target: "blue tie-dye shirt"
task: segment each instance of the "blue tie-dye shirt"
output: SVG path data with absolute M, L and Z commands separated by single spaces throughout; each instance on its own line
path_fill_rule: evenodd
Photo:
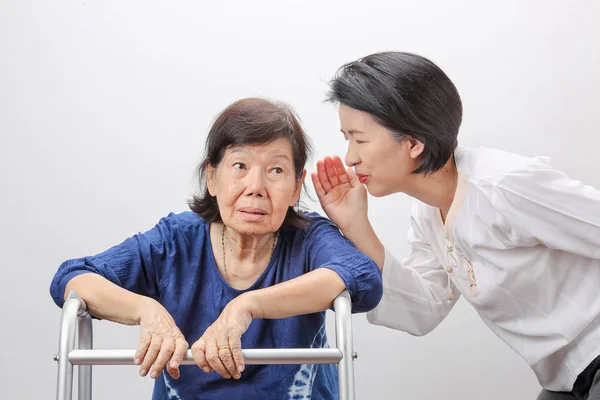
M 353 303 L 353 312 L 365 312 L 377 306 L 382 294 L 382 282 L 380 272 L 374 262 L 356 249 L 329 220 L 316 213 L 306 213 L 309 224 L 303 229 L 282 229 L 271 259 L 263 273 L 251 287 L 245 290 L 233 289 L 223 278 L 216 266 L 209 235 L 209 225 L 191 211 L 178 214 L 170 214 L 149 231 L 134 236 L 98 255 L 65 261 L 59 268 L 51 284 L 50 292 L 57 305 L 62 306 L 65 288 L 70 279 L 82 273 L 93 272 L 130 291 L 156 299 L 167 309 L 190 344 L 194 343 L 215 320 L 230 301 L 246 291 L 269 287 L 294 278 L 318 268 L 328 268 L 337 272 L 344 281 Z M 153 399 L 336 399 L 338 395 L 336 364 L 315 365 L 247 365 L 239 380 L 221 378 L 216 372 L 205 373 L 196 366 L 180 366 L 180 379 L 174 380 L 165 372 L 155 380 Z M 328 347 L 325 325 L 325 312 L 274 320 L 255 319 L 242 337 L 242 348 L 305 348 Z

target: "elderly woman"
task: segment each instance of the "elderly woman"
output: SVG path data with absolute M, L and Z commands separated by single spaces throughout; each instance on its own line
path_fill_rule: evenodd
M 381 303 L 367 315 L 370 322 L 417 335 L 428 334 L 447 316 L 461 295 L 470 303 L 493 332 L 528 362 L 543 388 L 538 400 L 580 399 L 600 400 L 600 191 L 572 179 L 554 167 L 544 158 L 531 158 L 494 149 L 471 149 L 459 146 L 457 138 L 462 117 L 462 104 L 457 89 L 444 72 L 429 59 L 410 53 L 387 52 L 372 54 L 344 66 L 332 82 L 330 100 L 339 103 L 339 117 L 343 134 L 348 143 L 344 166 L 340 158 L 328 158 L 318 163 L 318 171 L 312 177 L 324 210 L 354 244 L 377 262 L 382 271 L 385 290 Z M 402 192 L 415 199 L 408 236 L 412 251 L 399 261 L 385 248 L 369 222 L 367 211 L 367 190 L 376 197 Z
M 241 348 L 299 348 L 327 346 L 325 313 L 336 296 L 347 288 L 351 296 L 354 312 L 366 312 L 376 306 L 382 294 L 381 276 L 376 264 L 347 241 L 330 221 L 314 213 L 299 212 L 295 208 L 302 190 L 309 147 L 307 139 L 297 119 L 288 107 L 260 99 L 245 99 L 232 104 L 218 116 L 207 138 L 205 158 L 198 169 L 203 192 L 189 204 L 193 212 L 170 214 L 149 231 L 134 236 L 98 255 L 68 260 L 61 265 L 52 282 L 50 290 L 55 303 L 61 307 L 69 291 L 74 290 L 86 301 L 92 316 L 129 325 L 140 324 L 140 341 L 134 361 L 140 366 L 140 375 L 156 378 L 153 399 L 227 398 L 232 399 L 273 399 L 294 398 L 335 399 L 338 391 L 335 365 L 273 365 L 245 367 Z M 199 367 L 180 366 L 189 344 L 193 342 L 192 353 Z

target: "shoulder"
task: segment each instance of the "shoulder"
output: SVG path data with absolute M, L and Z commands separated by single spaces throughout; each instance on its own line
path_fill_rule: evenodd
M 292 229 L 295 235 L 299 235 L 305 237 L 324 230 L 332 231 L 337 232 L 341 235 L 341 234 L 338 228 L 331 220 L 317 212 L 313 211 L 301 211 L 300 214 L 305 218 L 306 222 L 305 226 L 301 228 Z
M 338 237 L 344 239 L 339 229 L 331 220 L 317 212 L 311 211 L 301 211 L 300 213 L 306 221 L 303 227 L 297 228 L 282 228 L 282 234 L 295 242 L 303 243 L 316 241 L 320 241 L 325 237 L 329 240 Z
M 497 183 L 513 175 L 519 171 L 529 171 L 541 166 L 550 166 L 552 161 L 547 157 L 530 157 L 497 149 L 481 147 L 477 148 L 458 147 L 455 153 L 455 158 L 459 172 L 471 181 L 478 182 L 486 182 L 492 184 Z
M 176 224 L 183 227 L 186 226 L 202 226 L 206 225 L 200 216 L 195 213 L 191 211 L 184 211 L 186 212 L 176 213 L 172 212 L 162 219 L 171 224 Z
M 162 236 L 174 238 L 183 235 L 189 238 L 195 238 L 199 236 L 203 236 L 205 233 L 205 226 L 207 225 L 200 216 L 190 211 L 178 213 L 172 212 L 159 220 L 154 229 L 158 233 Z
M 317 212 L 313 211 L 302 211 L 301 214 L 308 222 L 307 227 L 311 226 L 317 223 L 321 223 L 328 224 L 335 226 L 331 220 Z
M 465 177 L 471 189 L 476 189 L 477 193 L 492 197 L 500 191 L 508 191 L 519 192 L 524 189 L 539 185 L 561 172 L 553 168 L 553 161 L 548 157 L 541 156 L 537 157 L 530 157 L 496 149 L 486 148 L 471 149 L 467 148 L 459 148 L 455 154 L 458 169 L 461 175 Z

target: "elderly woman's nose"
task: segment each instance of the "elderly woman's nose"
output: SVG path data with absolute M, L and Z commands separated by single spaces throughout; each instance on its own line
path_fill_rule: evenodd
M 246 185 L 246 194 L 251 195 L 266 195 L 266 177 L 260 171 L 256 170 L 250 172 L 246 177 L 245 181 Z

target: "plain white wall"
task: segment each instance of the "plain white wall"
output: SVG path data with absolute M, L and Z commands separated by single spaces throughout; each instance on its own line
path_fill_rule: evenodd
M 596 1 L 392 1 L 234 1 L 226 2 L 122 0 L 84 1 L 0 0 L 0 266 L 2 327 L 0 331 L 0 399 L 38 399 L 54 397 L 59 314 L 48 293 L 49 282 L 61 260 L 99 252 L 130 235 L 148 229 L 169 211 L 182 211 L 194 189 L 193 173 L 212 119 L 224 106 L 243 96 L 263 96 L 286 101 L 296 108 L 316 146 L 315 159 L 345 151 L 335 108 L 323 102 L 326 84 L 341 64 L 372 52 L 391 49 L 416 52 L 435 60 L 455 82 L 463 98 L 465 113 L 460 139 L 462 145 L 497 147 L 530 155 L 549 155 L 571 176 L 600 188 L 598 155 L 600 116 L 600 4 Z M 363 314 L 355 316 L 357 399 L 534 399 L 540 388 L 526 364 L 486 328 L 468 304 L 462 300 L 436 331 L 420 338 L 368 324 Z M 407 251 L 406 236 L 410 198 L 397 195 L 369 201 L 372 221 L 386 245 L 400 257 Z M 95 367 L 95 398 L 150 398 L 152 380 L 139 378 L 136 367 Z M 106 322 L 94 322 L 97 348 L 135 348 L 138 327 L 122 327 Z M 318 211 L 318 203 L 306 203 Z

